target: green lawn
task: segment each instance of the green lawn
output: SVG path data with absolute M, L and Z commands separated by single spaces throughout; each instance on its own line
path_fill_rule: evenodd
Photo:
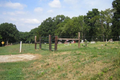
M 120 44 L 117 43 L 119 42 L 109 43 L 102 42 L 98 42 L 94 44 L 92 44 L 88 43 L 87 47 L 84 46 L 84 44 L 81 44 L 81 48 L 78 48 L 78 43 L 66 45 L 62 44 L 58 44 L 58 51 L 39 50 L 37 45 L 37 49 L 35 51 L 34 46 L 34 44 L 23 44 L 22 49 L 22 53 L 19 53 L 19 43 L 18 45 L 14 45 L 2 47 L 0 47 L 0 55 L 20 54 L 30 53 L 33 54 L 40 54 L 41 56 L 39 59 L 30 61 L 13 62 L 7 63 L 0 63 L 0 80 L 120 80 Z

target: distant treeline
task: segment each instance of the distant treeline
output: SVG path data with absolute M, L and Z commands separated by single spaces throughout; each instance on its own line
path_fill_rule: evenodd
M 12 42 L 21 41 L 21 40 L 25 42 L 34 42 L 34 37 L 35 35 L 39 37 L 42 36 L 48 36 L 49 34 L 53 36 L 58 35 L 56 36 L 63 37 L 77 37 L 79 31 L 81 34 L 81 38 L 83 39 L 87 39 L 92 40 L 93 37 L 100 37 L 108 39 L 114 37 L 115 40 L 117 40 L 119 35 L 120 35 L 120 0 L 114 0 L 112 4 L 113 5 L 113 9 L 107 9 L 103 11 L 99 11 L 98 9 L 92 9 L 92 11 L 88 11 L 87 15 L 81 15 L 77 17 L 73 17 L 71 18 L 67 16 L 61 15 L 57 15 L 57 16 L 52 18 L 50 17 L 43 21 L 38 27 L 33 29 L 29 32 L 19 32 L 14 24 L 10 23 L 4 23 L 0 24 L 0 42 L 3 41 L 7 42 Z

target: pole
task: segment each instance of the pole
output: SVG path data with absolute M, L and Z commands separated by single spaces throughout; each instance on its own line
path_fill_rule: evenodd
M 35 38 L 35 50 L 36 48 L 36 43 L 37 45 L 36 40 L 36 35 Z
M 57 51 L 57 38 L 59 37 L 55 36 L 55 51 Z
M 80 48 L 80 32 L 78 32 L 78 48 Z
M 119 37 L 119 45 L 120 43 L 120 35 Z
M 51 51 L 51 35 L 49 35 L 49 51 Z
M 41 36 L 39 39 L 39 49 L 41 49 Z
M 22 46 L 22 41 L 20 41 L 20 52 L 21 54 Z

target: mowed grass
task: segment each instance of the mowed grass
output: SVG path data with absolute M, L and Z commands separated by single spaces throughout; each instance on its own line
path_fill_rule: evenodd
M 36 51 L 34 48 L 34 44 L 23 44 L 22 51 L 22 53 L 19 53 L 19 45 L 14 45 L 10 46 L 0 47 L 0 55 L 20 54 L 30 53 L 33 54 L 41 54 L 41 56 L 43 56 L 36 60 L 26 61 L 17 62 L 5 63 L 0 63 L 0 80 L 120 80 L 120 45 L 118 42 L 110 43 L 100 42 L 96 42 L 98 43 L 92 44 L 88 43 L 87 47 L 84 46 L 84 42 L 80 47 L 82 48 L 78 48 L 78 43 L 66 45 L 62 44 L 58 44 L 58 51 L 39 50 L 39 49 L 38 45 Z

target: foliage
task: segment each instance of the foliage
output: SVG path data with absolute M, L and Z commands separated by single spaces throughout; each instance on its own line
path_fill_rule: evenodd
M 45 20 L 37 27 L 33 29 L 29 32 L 19 32 L 16 27 L 16 26 L 11 23 L 2 23 L 0 26 L 0 40 L 13 42 L 20 40 L 24 42 L 34 42 L 34 38 L 35 36 L 39 37 L 37 39 L 42 36 L 42 37 L 50 35 L 54 36 L 56 35 L 60 37 L 64 37 L 73 38 L 77 37 L 79 31 L 81 33 L 80 35 L 82 40 L 88 39 L 86 40 L 90 41 L 93 40 L 95 38 L 101 38 L 99 39 L 105 41 L 105 39 L 111 39 L 113 35 L 118 41 L 118 37 L 120 34 L 120 27 L 119 29 L 120 21 L 120 8 L 119 10 L 120 5 L 120 1 L 118 0 L 114 0 L 112 4 L 113 5 L 113 9 L 108 9 L 100 11 L 99 10 L 95 8 L 90 11 L 87 12 L 87 15 L 82 15 L 75 17 L 70 18 L 70 17 L 62 15 L 58 15 L 52 18 L 53 17 L 50 17 Z M 19 36 L 19 38 L 16 38 L 16 36 Z M 14 29 L 14 33 L 13 31 Z
M 119 36 L 120 34 L 120 0 L 114 0 L 112 4 L 113 6 L 114 11 L 115 10 L 112 22 L 113 26 L 112 24 L 112 35 L 115 36 Z
M 30 42 L 34 42 L 34 38 L 35 36 L 39 36 L 37 32 L 38 28 L 35 28 L 33 29 L 29 32 L 19 32 L 19 40 L 25 42 L 29 43 Z
M 64 21 L 65 20 L 65 16 L 63 15 L 57 15 L 57 16 L 53 18 L 49 17 L 49 18 L 42 22 L 40 26 L 38 26 L 38 34 L 41 36 L 46 36 L 50 35 L 54 36 L 55 34 L 56 28 L 57 30 L 57 25 Z
M 19 32 L 19 36 L 20 34 L 19 39 L 21 41 L 26 42 L 26 38 L 27 40 L 29 36 L 29 32 Z
M 95 36 L 96 36 L 96 27 L 98 27 L 94 24 L 99 20 L 99 13 L 98 9 L 92 9 L 92 11 L 88 11 L 87 16 L 85 16 L 85 22 L 89 27 L 90 25 L 90 29 L 88 33 L 88 36 L 92 36 L 90 37 Z
M 2 39 L 2 36 L 0 34 L 0 39 Z
M 1 24 L 0 25 L 0 32 L 2 39 L 2 40 L 6 42 L 6 41 L 13 42 L 17 41 L 18 39 L 19 32 L 16 27 L 17 26 L 11 23 L 3 23 Z

